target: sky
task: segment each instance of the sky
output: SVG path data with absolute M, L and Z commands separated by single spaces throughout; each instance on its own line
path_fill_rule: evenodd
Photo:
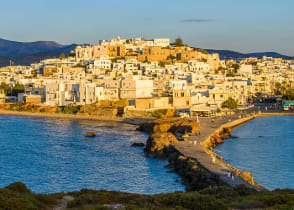
M 83 43 L 97 44 L 101 39 L 110 39 L 118 35 L 122 38 L 141 37 L 149 39 L 156 38 L 169 38 L 173 40 L 179 36 L 190 46 L 209 49 L 219 49 L 232 50 L 245 53 L 254 52 L 275 51 L 294 57 L 294 0 L 172 0 L 150 0 L 146 1 L 132 0 L 2 0 L 0 8 L 0 38 L 16 41 L 26 41 L 26 42 L 43 40 L 50 41 L 55 41 L 62 44 Z

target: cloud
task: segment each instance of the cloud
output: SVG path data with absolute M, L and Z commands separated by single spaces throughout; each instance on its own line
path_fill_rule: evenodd
M 182 23 L 191 23 L 195 22 L 199 23 L 204 22 L 212 22 L 215 20 L 211 19 L 198 19 L 192 18 L 194 19 L 186 19 L 179 21 Z

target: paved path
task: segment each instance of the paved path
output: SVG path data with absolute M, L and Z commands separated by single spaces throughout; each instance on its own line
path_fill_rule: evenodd
M 229 117 L 226 120 L 220 119 L 213 122 L 208 118 L 200 120 L 200 127 L 201 135 L 199 136 L 194 135 L 188 137 L 188 141 L 180 142 L 176 144 L 178 148 L 177 148 L 184 156 L 189 157 L 195 159 L 204 167 L 213 173 L 219 176 L 221 180 L 233 187 L 241 184 L 245 184 L 247 186 L 252 188 L 256 188 L 245 181 L 239 177 L 234 177 L 234 181 L 229 177 L 227 177 L 227 173 L 232 171 L 229 168 L 218 163 L 217 162 L 214 164 L 209 154 L 206 153 L 200 143 L 204 141 L 219 128 L 219 127 L 228 122 L 227 120 Z M 197 145 L 195 149 L 193 144 L 194 141 L 197 141 Z M 235 120 L 238 118 L 232 117 L 229 119 Z M 192 141 L 192 145 L 191 147 L 190 141 Z

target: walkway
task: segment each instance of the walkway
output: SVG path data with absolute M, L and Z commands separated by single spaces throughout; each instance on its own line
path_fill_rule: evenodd
M 211 119 L 207 118 L 205 119 L 201 119 L 200 123 L 200 127 L 201 135 L 199 136 L 194 135 L 188 137 L 188 141 L 179 142 L 176 144 L 178 148 L 179 153 L 180 151 L 184 156 L 189 157 L 195 159 L 205 168 L 214 174 L 219 175 L 220 179 L 231 186 L 236 186 L 242 184 L 244 184 L 249 187 L 257 189 L 257 188 L 249 184 L 245 181 L 239 177 L 235 176 L 234 181 L 229 177 L 227 177 L 227 173 L 232 171 L 228 167 L 221 165 L 217 162 L 213 164 L 210 155 L 205 152 L 203 148 L 200 144 L 200 142 L 203 142 L 210 136 L 220 127 L 229 121 L 223 119 L 219 119 L 214 122 L 213 123 Z M 197 141 L 197 145 L 195 149 L 193 144 L 193 141 Z M 232 121 L 239 119 L 237 117 L 231 117 Z M 190 145 L 189 141 L 192 141 L 192 146 Z

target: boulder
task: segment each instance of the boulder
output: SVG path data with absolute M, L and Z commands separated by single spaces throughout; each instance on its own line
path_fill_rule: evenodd
M 132 147 L 144 147 L 144 143 L 134 143 L 133 142 Z
M 239 176 L 244 180 L 250 184 L 253 185 L 255 184 L 253 179 L 253 175 L 249 172 L 245 171 L 241 171 Z
M 171 143 L 175 143 L 178 142 L 178 141 L 175 136 L 171 133 L 168 132 L 164 133 L 160 133 L 158 132 L 153 134 L 148 138 L 145 149 L 145 151 L 152 154 L 156 156 L 163 156 L 166 149 Z
M 211 135 L 211 139 L 210 139 L 213 146 L 215 146 L 223 143 L 223 141 L 220 135 L 216 134 L 215 133 L 212 137 Z
M 227 127 L 228 128 L 223 128 L 222 135 L 227 136 L 231 136 L 231 128 Z
M 160 133 L 170 132 L 174 134 L 175 135 L 182 135 L 188 133 L 196 133 L 199 129 L 199 124 L 194 120 L 190 120 L 179 118 L 168 118 L 164 119 L 159 119 L 146 123 L 141 124 L 138 129 L 138 130 L 148 132 L 149 134 L 161 132 Z
M 92 137 L 96 136 L 96 133 L 94 132 L 89 132 L 84 135 L 87 137 Z
M 175 134 L 179 133 L 184 134 L 191 133 L 195 133 L 199 131 L 200 127 L 198 123 L 194 120 L 188 120 L 183 119 L 175 121 L 171 128 L 170 127 L 169 132 L 171 132 Z

